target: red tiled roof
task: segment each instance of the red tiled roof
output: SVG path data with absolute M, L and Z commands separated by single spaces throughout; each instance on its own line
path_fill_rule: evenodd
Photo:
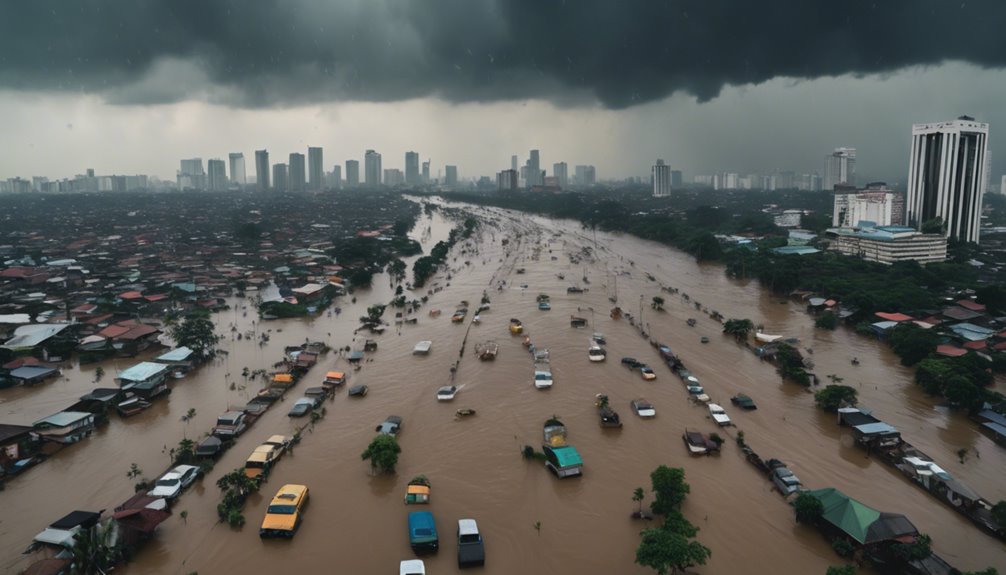
M 110 325 L 98 332 L 98 335 L 109 339 L 118 337 L 126 333 L 131 329 L 128 327 L 116 324 L 114 325 Z
M 113 336 L 113 339 L 126 340 L 133 340 L 153 334 L 159 333 L 159 330 L 153 326 L 142 324 L 130 328 L 125 332 L 118 336 Z
M 972 341 L 966 342 L 962 345 L 965 348 L 973 350 L 981 350 L 986 348 L 988 343 L 986 340 L 980 340 L 976 341 Z
M 967 349 L 960 348 L 950 345 L 945 344 L 937 346 L 936 353 L 942 355 L 950 357 L 959 357 L 964 355 L 968 353 Z
M 129 300 L 143 298 L 141 292 L 137 291 L 128 291 L 118 295 L 119 299 L 124 299 Z
M 991 348 L 997 351 L 1001 351 L 1006 350 L 1006 341 L 995 344 Z
M 90 318 L 83 322 L 91 325 L 97 325 L 111 319 L 115 315 L 111 313 L 106 313 L 108 314 L 103 314 Z
M 2 369 L 13 370 L 24 366 L 35 365 L 41 365 L 41 361 L 36 358 L 32 357 L 24 357 L 12 361 L 2 365 Z
M 986 306 L 969 299 L 963 299 L 956 302 L 956 304 L 966 309 L 977 312 L 986 312 Z
M 154 294 L 145 296 L 143 298 L 149 302 L 161 301 L 168 298 L 168 294 Z
M 909 321 L 915 319 L 910 316 L 900 313 L 875 312 L 875 316 L 885 320 L 898 322 Z

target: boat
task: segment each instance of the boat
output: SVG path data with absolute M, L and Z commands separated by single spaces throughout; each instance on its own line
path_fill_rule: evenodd
M 152 404 L 138 397 L 134 396 L 117 404 L 116 409 L 120 416 L 125 417 L 129 417 L 139 413 L 150 407 Z
M 440 309 L 431 309 L 428 314 L 430 318 L 434 318 L 439 317 L 442 313 Z
M 771 343 L 780 340 L 785 337 L 781 335 L 773 335 L 757 332 L 755 335 L 756 340 L 763 343 Z
M 601 428 L 621 428 L 622 426 L 619 415 L 609 405 L 607 395 L 599 394 L 594 397 L 596 397 L 595 405 L 598 409 L 598 414 L 600 421 Z
M 591 345 L 588 349 L 588 359 L 592 362 L 603 362 L 606 358 L 606 353 L 604 349 L 599 345 Z
M 423 475 L 417 475 L 407 483 L 407 492 L 405 498 L 405 504 L 425 504 L 429 503 L 431 486 L 430 481 Z
M 476 356 L 481 360 L 486 361 L 495 359 L 498 353 L 499 345 L 493 341 L 488 341 L 476 344 L 475 349 Z
M 755 402 L 748 396 L 744 394 L 739 394 L 731 397 L 731 403 L 743 409 L 748 410 L 753 410 L 757 409 Z
M 713 419 L 719 426 L 729 426 L 733 424 L 725 411 L 720 405 L 713 403 L 709 403 L 708 408 Z
M 523 333 L 523 326 L 521 320 L 515 318 L 511 318 L 509 324 L 509 330 L 512 335 L 518 335 Z
M 415 355 L 426 355 L 430 352 L 433 342 L 428 340 L 424 340 L 419 342 L 414 346 L 413 353 Z
M 696 431 L 690 431 L 686 429 L 683 435 L 683 439 L 690 453 L 696 455 L 707 455 L 720 450 L 719 445 L 704 434 Z

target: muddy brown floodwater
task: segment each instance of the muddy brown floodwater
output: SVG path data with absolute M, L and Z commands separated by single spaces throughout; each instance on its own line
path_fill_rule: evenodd
M 816 331 L 801 305 L 781 300 L 752 283 L 730 280 L 716 265 L 697 265 L 687 254 L 628 236 L 585 233 L 576 223 L 536 218 L 501 210 L 471 207 L 494 223 L 451 254 L 451 280 L 442 273 L 430 283 L 442 287 L 422 310 L 418 323 L 378 336 L 379 348 L 348 383 L 370 385 L 369 396 L 351 400 L 342 389 L 327 405 L 327 414 L 277 466 L 263 489 L 245 505 L 246 527 L 236 531 L 216 522 L 217 478 L 238 466 L 262 439 L 294 429 L 285 411 L 300 392 L 294 387 L 284 403 L 266 413 L 220 460 L 213 471 L 182 496 L 156 536 L 122 572 L 132 575 L 154 573 L 395 573 L 399 560 L 411 558 L 403 497 L 407 480 L 420 472 L 433 481 L 431 505 L 441 537 L 440 554 L 426 558 L 428 573 L 456 573 L 456 520 L 477 518 L 486 540 L 486 573 L 648 573 L 633 562 L 643 523 L 631 520 L 633 488 L 649 486 L 649 473 L 660 464 L 684 467 L 692 490 L 683 509 L 714 554 L 700 573 L 821 573 L 840 560 L 817 532 L 796 524 L 789 506 L 739 453 L 733 441 L 738 429 L 761 456 L 781 458 L 811 488 L 833 486 L 880 510 L 903 513 L 933 539 L 934 549 L 962 570 L 1006 566 L 1004 546 L 852 444 L 850 433 L 814 407 L 812 394 L 779 379 L 773 368 L 722 335 L 719 324 L 694 308 L 694 301 L 727 317 L 750 318 L 768 332 L 800 337 L 802 347 L 811 348 L 818 375 L 836 374 L 860 391 L 861 402 L 988 500 L 1005 499 L 1006 454 L 962 416 L 937 407 L 912 384 L 911 375 L 884 346 L 846 330 Z M 66 449 L 11 483 L 0 495 L 0 551 L 9 572 L 25 564 L 18 554 L 45 525 L 73 509 L 110 509 L 133 493 L 126 472 L 134 461 L 151 479 L 169 465 L 166 449 L 185 437 L 200 438 L 227 407 L 243 405 L 259 387 L 242 380 L 241 369 L 269 369 L 287 346 L 321 338 L 334 347 L 363 344 L 352 333 L 366 306 L 393 298 L 386 276 L 377 276 L 373 290 L 356 292 L 357 302 L 341 301 L 342 314 L 252 324 L 255 313 L 240 300 L 215 318 L 228 354 L 176 383 L 169 399 L 130 420 L 116 418 L 86 441 Z M 680 438 L 685 427 L 716 432 L 704 407 L 689 404 L 683 387 L 633 326 L 608 316 L 615 294 L 624 310 L 642 319 L 652 338 L 670 344 L 715 400 L 725 404 L 735 424 L 720 457 L 690 458 Z M 65 378 L 35 388 L 0 391 L 0 420 L 25 424 L 63 407 L 93 387 L 94 365 L 65 368 Z M 519 452 L 524 444 L 540 446 L 542 422 L 554 414 L 562 419 L 585 462 L 584 476 L 558 481 L 538 462 L 524 461 Z M 313 494 L 301 529 L 292 541 L 261 541 L 256 532 L 271 494 L 284 483 L 306 483 Z M 404 417 L 398 474 L 373 477 L 360 455 L 374 435 L 374 427 L 389 413 Z M 550 348 L 555 384 L 550 391 L 533 388 L 530 355 L 506 329 L 511 316 L 522 319 L 535 345 Z M 450 323 L 451 312 L 461 299 L 477 304 L 485 288 L 493 302 L 478 325 Z M 427 248 L 446 236 L 453 223 L 436 214 L 421 218 L 413 233 Z M 606 393 L 625 423 L 620 431 L 600 429 L 592 402 L 597 393 Z M 454 382 L 462 387 L 454 402 L 437 403 L 434 390 L 447 383 L 467 331 L 467 345 Z M 607 335 L 608 361 L 590 364 L 586 352 L 592 330 Z M 653 364 L 658 380 L 647 383 L 619 364 L 623 355 Z M 334 351 L 323 358 L 298 388 L 321 380 L 327 368 L 347 366 Z M 501 348 L 496 362 L 480 362 L 471 351 L 476 342 L 496 340 Z M 649 398 L 659 414 L 652 420 L 639 420 L 628 407 L 634 397 Z M 231 327 L 270 332 L 269 345 L 231 338 Z M 760 409 L 749 413 L 730 408 L 729 397 L 740 391 L 753 397 Z M 424 357 L 411 355 L 416 341 L 433 340 L 432 353 Z M 572 264 L 568 257 L 596 244 L 595 258 Z M 539 292 L 551 295 L 552 311 L 538 311 L 534 299 Z M 103 364 L 109 379 L 136 359 Z M 478 415 L 456 421 L 454 411 L 461 407 L 475 408 Z M 588 317 L 588 329 L 570 328 L 570 315 Z M 648 308 L 655 294 L 667 299 L 663 313 Z M 975 455 L 960 465 L 955 454 L 962 446 Z M 571 284 L 589 288 L 585 294 L 566 295 Z M 660 284 L 680 289 L 678 296 L 659 292 Z M 198 414 L 188 424 L 179 419 L 192 407 Z M 444 310 L 438 318 L 427 317 L 428 309 Z M 508 289 L 493 289 L 503 279 Z

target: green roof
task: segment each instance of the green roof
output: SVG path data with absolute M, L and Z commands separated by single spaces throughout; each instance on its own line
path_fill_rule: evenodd
M 881 513 L 833 488 L 825 488 L 807 492 L 822 503 L 824 510 L 822 518 L 832 524 L 860 543 L 867 543 L 869 527 L 880 518 Z
M 565 446 L 563 447 L 551 448 L 560 467 L 566 468 L 564 467 L 582 466 L 583 462 L 581 457 L 574 446 Z

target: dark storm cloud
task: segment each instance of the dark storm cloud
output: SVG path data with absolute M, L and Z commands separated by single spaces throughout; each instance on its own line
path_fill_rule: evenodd
M 97 93 L 113 102 L 146 104 L 198 99 L 238 106 L 261 107 L 339 100 L 392 101 L 433 95 L 453 101 L 490 101 L 540 97 L 561 104 L 597 101 L 610 108 L 622 108 L 658 99 L 680 90 L 705 100 L 716 96 L 724 86 L 757 83 L 779 76 L 802 78 L 893 71 L 903 67 L 961 60 L 990 68 L 1006 65 L 1006 39 L 999 31 L 1006 15 L 1006 1 L 954 2 L 927 0 L 819 2 L 815 0 L 750 1 L 684 0 L 617 2 L 606 0 L 480 0 L 380 1 L 265 0 L 255 1 L 162 0 L 158 1 L 35 0 L 3 3 L 0 13 L 0 87 L 21 90 L 49 90 Z

